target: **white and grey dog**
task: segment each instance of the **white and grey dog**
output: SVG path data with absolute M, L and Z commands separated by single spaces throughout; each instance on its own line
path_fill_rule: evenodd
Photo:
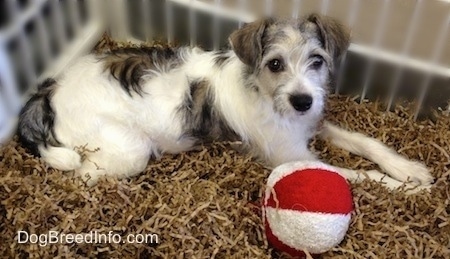
M 89 55 L 80 59 L 58 78 L 45 81 L 24 108 L 20 116 L 19 135 L 22 143 L 35 153 L 40 155 L 50 166 L 62 170 L 74 170 L 89 184 L 95 184 L 101 175 L 124 177 L 135 175 L 143 171 L 151 157 L 157 157 L 164 153 L 176 153 L 189 150 L 201 143 L 219 140 L 240 140 L 252 155 L 269 165 L 273 166 L 292 161 L 317 159 L 308 148 L 308 142 L 318 130 L 318 125 L 322 118 L 327 89 L 333 75 L 335 64 L 349 45 L 349 36 L 346 30 L 334 20 L 317 15 L 311 15 L 301 19 L 268 19 L 251 23 L 236 31 L 229 38 L 232 50 L 216 52 L 206 52 L 196 48 L 158 48 L 124 49 L 101 55 Z M 390 177 L 375 171 L 366 172 L 364 176 L 383 181 L 392 189 L 409 180 L 423 186 L 430 184 L 433 180 L 426 167 L 418 162 L 409 161 L 378 141 L 357 133 L 352 133 L 325 122 L 320 136 L 329 138 L 337 146 L 375 161 Z M 362 179 L 356 171 L 338 168 L 339 172 L 349 180 Z M 74 149 L 85 144 L 88 149 L 98 149 L 83 159 Z

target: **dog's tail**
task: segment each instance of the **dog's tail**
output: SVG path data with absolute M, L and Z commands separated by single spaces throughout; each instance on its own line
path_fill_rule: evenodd
M 382 170 L 398 180 L 405 181 L 413 181 L 422 184 L 430 184 L 434 179 L 429 173 L 428 169 L 421 163 L 409 160 L 388 147 L 380 141 L 356 132 L 351 132 L 338 127 L 327 121 L 324 124 L 320 134 L 322 138 L 330 140 L 332 144 L 338 147 L 360 156 L 364 157 L 378 164 Z
M 48 79 L 38 87 L 38 93 L 33 96 L 27 103 L 22 110 L 19 116 L 18 134 L 20 142 L 30 151 L 35 155 L 40 155 L 48 164 L 54 168 L 62 170 L 73 170 L 81 167 L 81 156 L 74 150 L 64 147 L 57 139 L 54 132 L 54 124 L 55 114 L 52 108 L 50 100 L 52 93 L 57 82 L 52 79 Z
M 57 147 L 49 146 L 45 147 L 40 145 L 39 150 L 40 154 L 44 161 L 48 163 L 53 168 L 65 171 L 73 170 L 77 169 L 81 167 L 81 156 L 75 151 L 71 149 L 63 147 Z

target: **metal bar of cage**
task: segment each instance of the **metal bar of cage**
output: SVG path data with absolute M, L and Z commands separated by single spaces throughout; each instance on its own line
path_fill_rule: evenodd
M 213 48 L 214 50 L 218 50 L 220 46 L 221 26 L 220 20 L 220 16 L 216 13 L 213 18 L 212 30 L 213 44 Z M 218 10 L 222 9 L 221 8 L 221 0 L 214 0 L 214 8 L 216 8 Z
M 22 106 L 22 103 L 20 95 L 16 87 L 16 82 L 13 73 L 12 64 L 3 48 L 0 48 L 0 105 L 0 144 L 6 142 L 14 132 L 14 126 L 16 123 L 16 119 L 13 115 L 12 117 L 11 114 L 18 114 Z
M 417 1 L 414 7 L 414 11 L 412 17 L 412 21 L 409 25 L 407 29 L 406 38 L 400 54 L 403 58 L 407 58 L 412 45 L 412 41 L 414 36 L 416 35 L 417 25 L 421 15 L 423 7 L 423 0 L 417 0 Z M 397 89 L 399 86 L 401 77 L 403 73 L 404 63 L 397 66 L 397 69 L 395 73 L 394 78 L 392 81 L 390 89 L 391 90 L 388 96 L 387 106 L 386 110 L 389 111 L 391 108 Z
M 69 16 L 67 17 L 72 28 L 76 36 L 80 31 L 81 29 L 81 23 L 80 12 L 79 8 L 78 1 L 68 1 L 69 7 Z
M 167 38 L 167 42 L 170 46 L 173 43 L 174 39 L 174 29 L 173 18 L 174 20 L 173 11 L 173 1 L 167 0 L 165 2 L 165 8 L 166 24 Z
M 292 14 L 292 18 L 297 19 L 299 16 L 299 14 L 301 6 L 301 0 L 291 0 L 293 1 L 292 4 L 292 10 L 293 8 Z
M 35 17 L 37 10 L 43 7 L 43 5 L 49 0 L 37 0 L 34 2 L 24 11 L 19 14 L 18 9 L 17 11 L 16 1 L 12 0 L 7 0 L 7 6 L 8 10 L 13 16 L 13 20 L 7 28 L 1 30 L 0 37 L 0 44 L 4 43 L 15 36 L 18 32 L 22 30 L 29 21 Z
M 335 94 L 338 94 L 342 86 L 344 75 L 344 71 L 345 65 L 347 58 L 347 52 L 345 52 L 341 58 L 339 69 L 337 73 L 337 81 L 336 83 Z M 358 0 L 352 0 L 352 7 L 349 14 L 347 22 L 349 28 L 352 28 L 354 24 L 356 21 L 357 13 L 358 15 L 360 1 Z
M 54 77 L 62 73 L 73 60 L 85 53 L 88 53 L 101 37 L 104 30 L 104 25 L 100 22 L 92 22 L 86 25 L 77 38 L 66 45 L 66 50 L 56 60 L 52 62 L 52 65 L 48 68 L 46 72 L 41 75 L 37 81 L 41 81 L 49 77 Z
M 272 16 L 273 14 L 274 7 L 273 6 L 273 0 L 265 0 L 265 15 L 268 16 Z
M 239 0 L 238 7 L 240 15 L 241 14 L 245 14 L 247 12 L 248 4 L 248 0 Z M 238 19 L 239 23 L 238 28 L 241 29 L 245 22 L 241 19 Z
M 1 78 L 0 85 L 3 87 L 0 87 L 0 94 L 4 108 L 9 110 L 5 112 L 17 113 L 21 106 L 21 101 L 20 94 L 16 86 L 17 86 L 16 78 L 14 76 L 13 68 L 13 64 L 7 53 L 5 48 L 0 48 L 0 80 Z
M 55 27 L 56 39 L 58 42 L 58 46 L 61 50 L 62 49 L 66 46 L 68 39 L 67 34 L 64 27 L 64 17 L 63 12 L 58 0 L 50 0 L 51 2 L 51 7 L 53 11 L 52 14 L 52 23 L 53 23 Z
M 128 5 L 126 4 L 127 0 L 107 0 L 112 3 L 105 6 L 108 10 L 107 16 L 108 20 L 110 33 L 112 37 L 118 40 L 125 41 L 130 38 L 130 27 L 129 22 L 130 20 L 128 14 Z M 107 1 L 98 1 L 105 5 Z
M 450 77 L 450 68 L 445 67 L 440 65 L 417 59 L 409 57 L 403 57 L 399 54 L 394 52 L 366 46 L 357 44 L 351 43 L 348 51 L 363 55 L 369 58 L 384 61 L 391 63 L 395 65 L 402 65 L 409 68 L 420 71 L 444 77 Z
M 324 15 L 326 15 L 328 11 L 329 5 L 329 0 L 322 0 L 321 4 L 321 8 L 320 12 Z
M 217 15 L 222 18 L 228 19 L 229 20 L 240 21 L 240 20 L 244 23 L 248 23 L 256 20 L 256 17 L 247 13 L 243 13 L 234 11 L 224 7 L 219 9 L 214 8 L 214 4 L 212 4 L 205 2 L 196 0 L 192 0 L 192 3 L 190 2 L 191 0 L 165 0 L 168 2 L 179 4 L 179 5 L 188 7 L 191 5 L 196 11 L 208 13 L 213 15 Z
M 436 40 L 435 47 L 430 59 L 430 63 L 437 64 L 441 55 L 444 50 L 445 45 L 450 26 L 450 11 L 449 11 L 443 25 L 442 24 L 441 32 Z M 419 95 L 415 113 L 414 116 L 414 120 L 417 120 L 419 113 L 424 101 L 425 96 L 428 90 L 430 83 L 432 79 L 432 75 L 434 71 L 430 70 L 432 71 L 427 71 L 427 74 L 422 83 L 421 87 L 421 91 Z M 450 69 L 448 69 L 448 75 L 450 78 Z
M 37 1 L 30 5 L 27 10 L 33 15 L 28 16 L 28 14 L 28 13 L 22 15 L 27 15 L 27 16 L 21 19 L 22 16 L 15 1 L 11 1 L 9 0 L 8 3 L 9 12 L 13 15 L 14 19 L 13 23 L 25 22 L 21 28 L 19 26 L 17 33 L 18 44 L 20 51 L 21 57 L 23 61 L 23 66 L 25 70 L 25 76 L 28 84 L 32 84 L 36 81 L 37 75 L 35 69 L 33 65 L 33 61 L 32 50 L 30 45 L 25 31 L 25 27 L 34 17 L 34 16 L 41 6 L 44 1 Z
M 190 43 L 190 47 L 194 47 L 197 43 L 197 22 L 195 13 L 195 9 L 193 6 L 193 4 L 195 0 L 190 0 L 189 7 L 189 25 Z
M 52 56 L 50 47 L 49 34 L 47 28 L 46 28 L 44 19 L 42 15 L 42 13 L 39 13 L 36 18 L 37 27 L 39 40 L 40 44 L 40 49 L 41 55 L 43 59 L 44 65 L 45 67 L 49 65 L 52 59 Z
M 248 5 L 248 1 L 246 0 L 239 0 L 238 5 L 239 13 L 245 13 L 247 11 Z M 239 22 L 238 27 L 239 28 L 241 28 L 243 26 L 244 22 L 242 19 L 238 19 Z
M 150 16 L 149 9 L 150 11 L 151 5 L 150 0 L 141 0 L 141 14 L 143 18 L 143 22 L 146 26 L 144 28 L 145 39 L 146 41 L 150 41 L 152 39 L 153 35 L 153 25 L 151 21 Z
M 375 32 L 375 36 L 372 44 L 374 48 L 378 49 L 383 39 L 384 33 L 386 26 L 386 22 L 389 11 L 388 5 L 389 7 L 390 1 L 388 0 L 384 0 L 382 5 L 382 9 L 379 16 L 378 21 L 378 25 Z M 368 66 L 365 77 L 361 94 L 360 99 L 361 103 L 365 98 L 370 84 L 370 80 L 374 71 L 375 67 L 375 57 L 370 57 Z

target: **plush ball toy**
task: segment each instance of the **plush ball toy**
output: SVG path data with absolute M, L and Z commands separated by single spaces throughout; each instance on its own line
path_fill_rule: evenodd
M 346 234 L 351 218 L 351 213 L 353 209 L 352 197 L 349 185 L 345 179 L 334 171 L 332 167 L 320 162 L 297 162 L 284 164 L 274 169 L 268 179 L 262 210 L 267 239 L 272 246 L 293 256 L 304 256 L 304 251 L 313 254 L 320 254 L 339 244 Z

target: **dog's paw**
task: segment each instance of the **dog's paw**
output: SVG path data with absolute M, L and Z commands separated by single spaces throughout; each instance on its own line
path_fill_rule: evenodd
M 430 173 L 427 167 L 423 164 L 419 162 L 413 161 L 408 160 L 404 158 L 400 158 L 390 162 L 386 164 L 382 169 L 394 178 L 400 181 L 405 182 L 412 182 L 416 184 L 424 185 L 428 185 L 433 183 L 435 179 Z

